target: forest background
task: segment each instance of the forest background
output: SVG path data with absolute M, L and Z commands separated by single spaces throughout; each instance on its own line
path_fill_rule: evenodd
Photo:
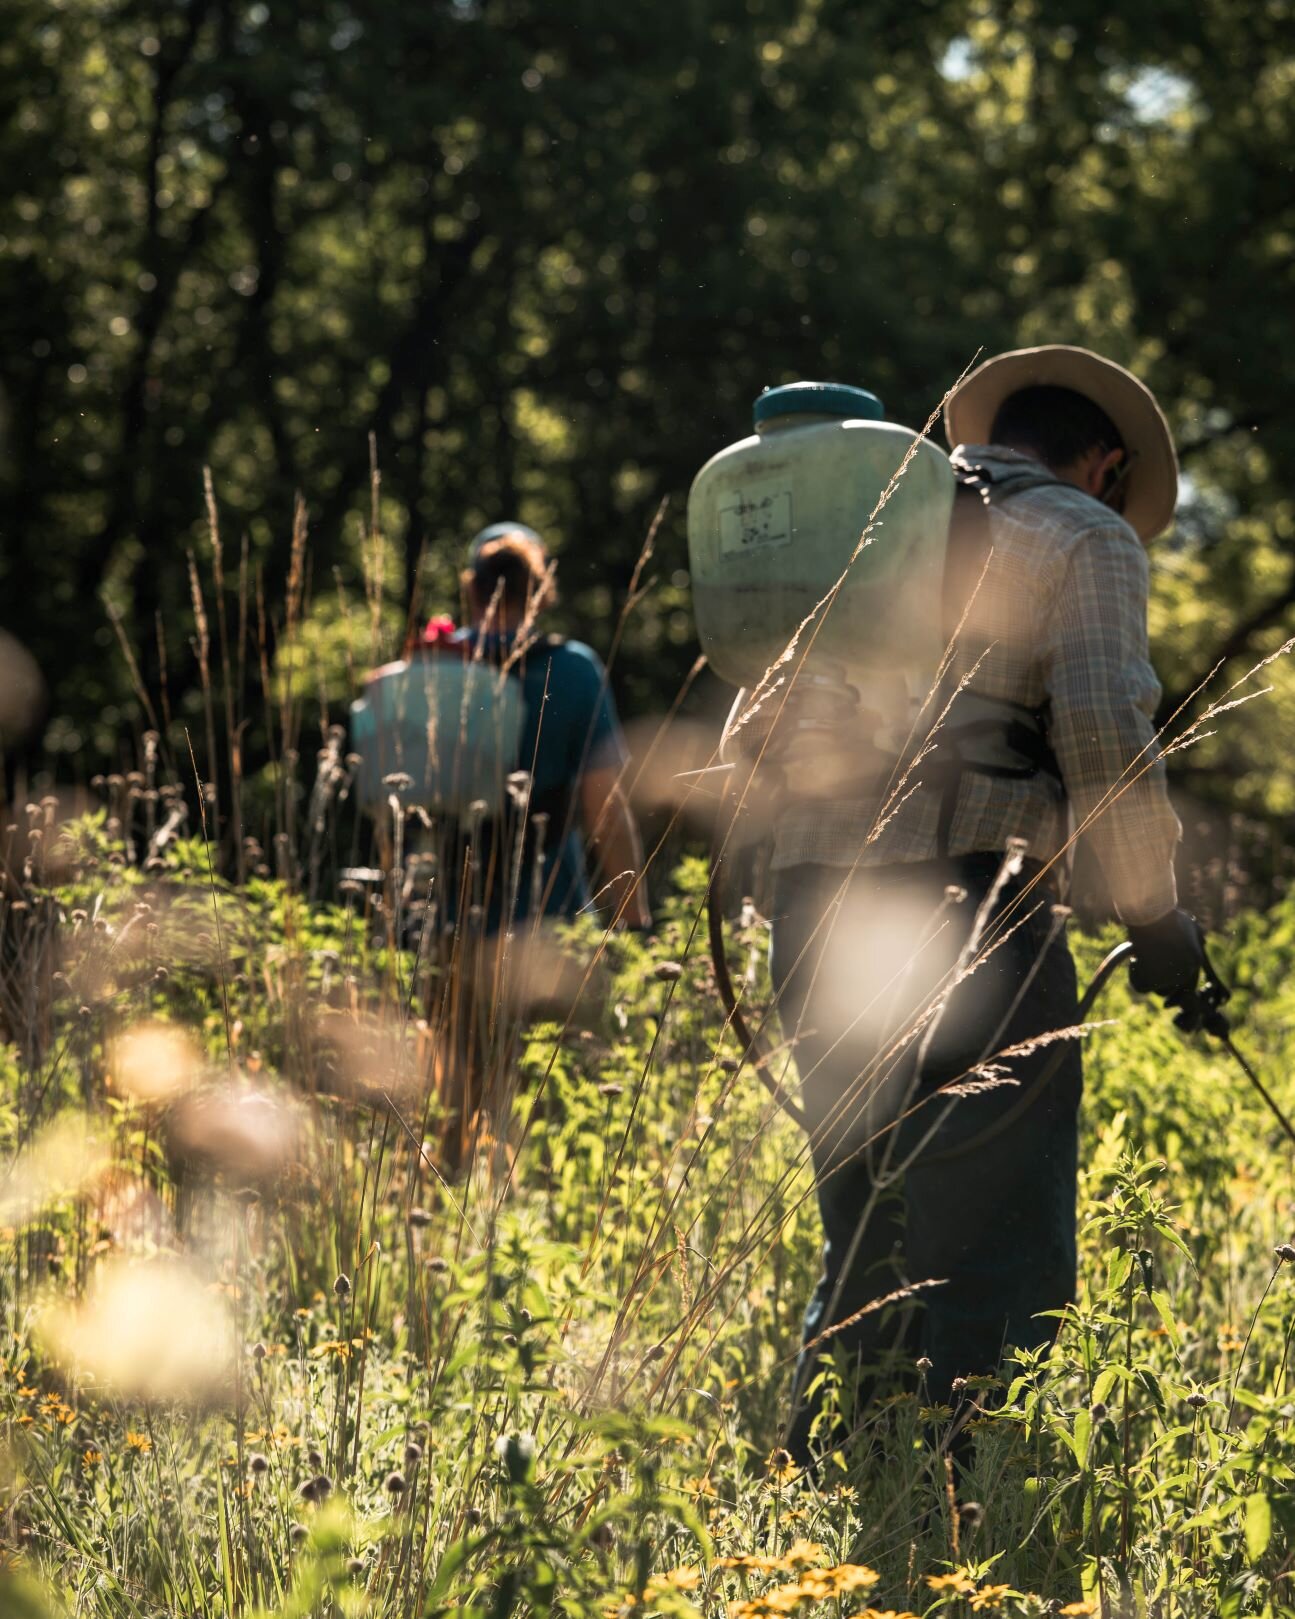
M 0 509 L 0 623 L 32 650 L 51 688 L 44 719 L 8 767 L 69 782 L 135 763 L 146 719 L 120 639 L 132 646 L 143 685 L 196 731 L 201 711 L 189 553 L 209 570 L 202 468 L 212 468 L 228 570 L 263 604 L 270 657 L 288 573 L 297 494 L 310 514 L 305 676 L 321 724 L 341 717 L 371 626 L 344 606 L 379 557 L 376 609 L 398 642 L 412 591 L 427 611 L 455 607 L 463 545 L 481 523 L 514 514 L 543 530 L 559 559 L 563 601 L 554 623 L 606 650 L 644 537 L 664 496 L 650 591 L 628 620 L 613 679 L 624 712 L 662 712 L 695 661 L 684 527 L 686 489 L 702 460 L 749 429 L 751 401 L 763 386 L 808 377 L 857 382 L 881 394 L 891 418 L 918 427 L 975 354 L 1038 341 L 1080 341 L 1132 366 L 1157 390 L 1176 432 L 1185 476 L 1178 523 L 1153 550 L 1153 648 L 1170 711 L 1222 660 L 1232 677 L 1279 644 L 1295 622 L 1295 405 L 1282 361 L 1295 350 L 1295 41 L 1290 0 L 1155 0 L 1124 8 L 1073 0 L 629 0 L 423 0 L 418 4 L 11 0 L 0 46 Z M 1174 762 L 1178 792 L 1247 820 L 1276 848 L 1295 798 L 1295 761 L 1279 744 L 1295 717 L 1295 677 L 1281 660 L 1264 673 L 1277 690 Z M 251 697 L 240 704 L 249 774 L 266 759 Z M 370 537 L 370 435 L 381 467 L 380 548 Z M 724 695 L 702 680 L 689 701 L 713 712 Z

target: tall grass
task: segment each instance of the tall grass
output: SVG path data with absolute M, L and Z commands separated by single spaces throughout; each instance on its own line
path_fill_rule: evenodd
M 1192 1048 L 1117 991 L 1118 1024 L 1091 1037 L 1083 1206 L 1083 1293 L 1049 1352 L 1020 1345 L 1000 1384 L 980 1388 L 968 1478 L 955 1481 L 944 1451 L 951 1414 L 912 1393 L 855 1412 L 848 1379 L 827 1369 L 826 1409 L 849 1420 L 853 1442 L 809 1479 L 780 1450 L 794 1354 L 819 1242 L 806 1144 L 751 1076 L 698 945 L 706 874 L 695 856 L 657 873 L 659 927 L 646 942 L 581 923 L 492 942 L 471 902 L 449 930 L 407 925 L 445 886 L 485 880 L 394 798 L 376 832 L 354 814 L 354 768 L 310 666 L 308 527 L 299 513 L 282 612 L 246 563 L 226 576 L 213 503 L 209 555 L 193 565 L 199 692 L 140 694 L 150 725 L 136 770 L 102 780 L 94 814 L 62 821 L 58 801 L 21 805 L 1 911 L 0 1304 L 3 1320 L 0 1611 L 104 1616 L 481 1613 L 783 1615 L 963 1612 L 1197 1615 L 1295 1612 L 1287 1577 L 1292 1519 L 1290 1162 L 1264 1115 L 1207 1047 Z M 1284 1094 L 1291 914 L 1240 924 L 1231 966 L 1263 988 L 1245 1033 Z M 358 665 L 388 653 L 376 487 Z M 730 941 L 745 1000 L 767 1005 L 763 921 L 746 906 Z M 249 780 L 243 738 L 261 727 L 273 762 Z M 464 1110 L 461 1063 L 470 1044 L 480 1108 Z M 255 713 L 245 706 L 243 668 L 262 672 Z

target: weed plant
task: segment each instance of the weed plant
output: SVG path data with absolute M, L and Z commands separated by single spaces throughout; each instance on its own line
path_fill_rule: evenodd
M 195 569 L 207 772 L 222 783 L 191 793 L 195 756 L 178 721 L 146 736 L 139 771 L 102 780 L 94 812 L 65 821 L 55 799 L 18 806 L 0 909 L 0 1329 L 0 1614 L 6 1619 L 296 1619 L 305 1615 L 490 1619 L 557 1611 L 576 1619 L 854 1619 L 938 1614 L 1291 1615 L 1294 1440 L 1288 1359 L 1295 1315 L 1291 1150 L 1219 1050 L 1113 988 L 1087 1048 L 1080 1294 L 1051 1349 L 1014 1345 L 1000 1379 L 978 1382 L 964 1473 L 946 1459 L 951 1411 L 927 1403 L 920 1379 L 869 1409 L 851 1410 L 849 1379 L 824 1358 L 825 1420 L 846 1419 L 853 1439 L 807 1477 L 783 1450 L 791 1371 L 819 1244 L 806 1147 L 739 1051 L 702 948 L 705 863 L 684 857 L 667 880 L 651 939 L 601 931 L 589 921 L 489 941 L 472 906 L 448 934 L 418 906 L 451 866 L 434 840 L 420 849 L 396 797 L 370 868 L 349 797 L 354 766 L 324 714 L 314 782 L 298 786 L 301 692 L 260 653 L 277 763 L 258 784 L 242 780 L 240 732 L 223 611 L 210 638 Z M 1238 922 L 1222 965 L 1237 983 L 1242 1040 L 1289 1104 L 1295 903 Z M 746 905 L 730 938 L 733 974 L 752 1005 L 765 1001 L 765 923 Z M 289 677 L 302 639 L 303 522 L 280 642 Z M 1110 940 L 1075 938 L 1084 972 Z M 479 1111 L 464 1106 L 463 1063 L 471 1058 Z

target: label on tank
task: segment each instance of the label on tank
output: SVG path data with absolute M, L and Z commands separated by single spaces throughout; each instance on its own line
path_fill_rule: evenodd
M 728 556 L 784 546 L 790 543 L 793 535 L 791 490 L 784 484 L 770 479 L 748 483 L 719 508 L 720 550 L 722 555 Z

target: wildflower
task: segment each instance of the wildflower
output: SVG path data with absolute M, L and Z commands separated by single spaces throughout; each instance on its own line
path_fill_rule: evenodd
M 788 1483 L 796 1478 L 798 1471 L 789 1452 L 782 1447 L 773 1449 L 766 1461 L 766 1473 L 776 1484 Z
M 351 1348 L 347 1341 L 340 1340 L 329 1340 L 319 1343 L 311 1352 L 311 1358 L 321 1358 L 331 1356 L 340 1361 L 344 1361 L 350 1358 Z
M 732 1570 L 743 1574 L 776 1572 L 785 1569 L 788 1565 L 784 1560 L 755 1554 L 741 1554 L 715 1559 L 714 1568 Z
M 885 1610 L 879 1610 L 870 1607 L 851 1617 L 851 1619 L 918 1619 L 918 1616 L 907 1610 L 903 1611 L 891 1609 Z
M 1098 1606 L 1095 1602 L 1084 1600 L 1065 1605 L 1059 1611 L 1063 1619 L 1080 1619 L 1098 1612 Z
M 876 1570 L 864 1565 L 842 1564 L 821 1571 L 818 1582 L 827 1587 L 826 1595 L 830 1597 L 870 1588 L 880 1577 Z
M 980 1612 L 999 1608 L 1003 1599 L 1012 1589 L 1007 1583 L 982 1587 L 970 1596 L 969 1604 L 973 1612 Z
M 943 1575 L 928 1575 L 925 1581 L 931 1590 L 937 1592 L 949 1591 L 958 1594 L 967 1594 L 976 1590 L 975 1581 L 962 1571 L 956 1571 Z
M 797 1539 L 784 1555 L 785 1563 L 791 1567 L 822 1567 L 825 1550 L 823 1544 Z
M 326 1474 L 320 1473 L 305 1482 L 300 1486 L 299 1493 L 304 1500 L 312 1504 L 320 1504 L 325 1501 L 332 1492 L 332 1481 Z
M 927 1356 L 923 1355 L 918 1358 L 915 1364 L 919 1373 L 924 1375 L 932 1370 L 933 1366 L 933 1361 Z
M 101 1465 L 103 1459 L 100 1451 L 87 1447 L 82 1454 L 82 1463 L 87 1472 Z
M 649 1582 L 648 1591 L 676 1590 L 683 1591 L 693 1591 L 698 1588 L 701 1578 L 700 1571 L 694 1566 L 681 1566 L 656 1575 Z

